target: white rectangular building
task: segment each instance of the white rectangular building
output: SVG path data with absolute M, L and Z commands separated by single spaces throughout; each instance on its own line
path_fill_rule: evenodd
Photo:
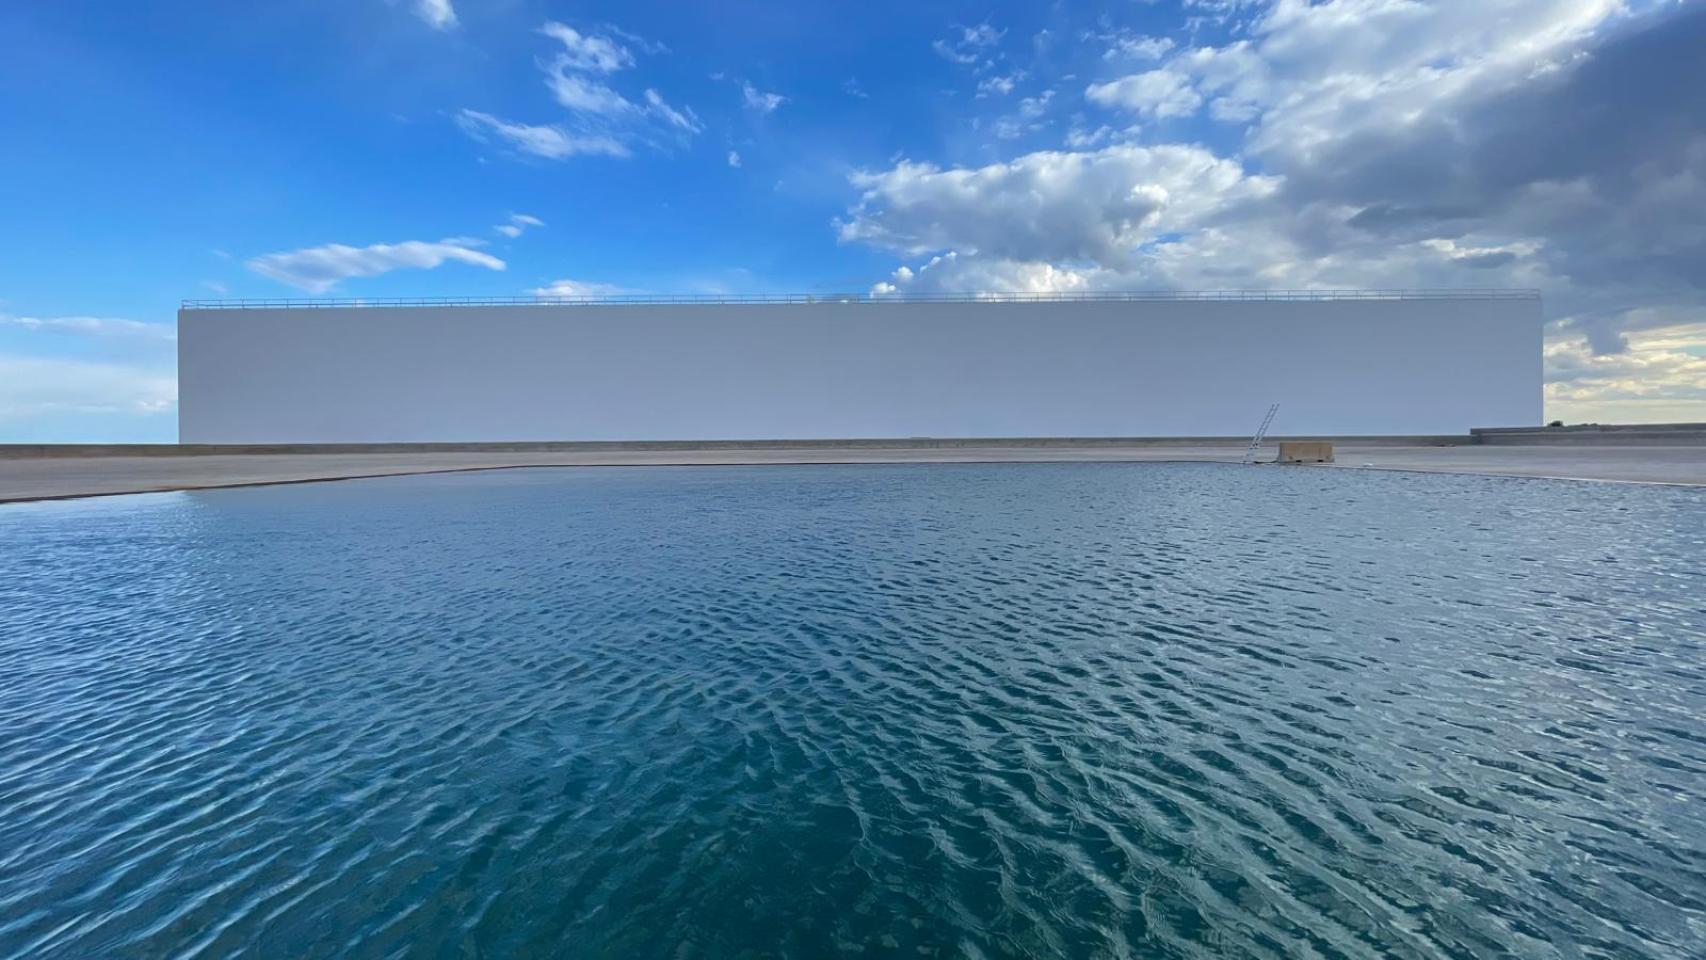
M 1536 425 L 1542 417 L 1542 324 L 1538 296 L 1527 291 L 1128 295 L 922 300 L 850 297 L 699 301 L 455 303 L 187 302 L 179 315 L 180 442 L 191 443 L 487 442 L 494 441 L 1248 436 L 1270 403 L 1282 404 L 1273 432 L 1293 435 L 1462 434 L 1471 427 Z

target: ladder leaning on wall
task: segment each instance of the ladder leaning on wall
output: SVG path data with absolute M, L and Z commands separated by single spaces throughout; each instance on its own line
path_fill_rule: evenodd
M 1259 427 L 1252 438 L 1241 462 L 1247 464 L 1253 463 L 1259 447 L 1274 419 L 1280 404 L 1274 403 L 1269 408 Z

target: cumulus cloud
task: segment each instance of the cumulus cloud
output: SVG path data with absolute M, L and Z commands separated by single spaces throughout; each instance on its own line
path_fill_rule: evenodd
M 1189 78 L 1172 70 L 1160 69 L 1124 77 L 1114 81 L 1089 85 L 1085 95 L 1091 102 L 1107 106 L 1123 107 L 1149 117 L 1168 117 L 1185 116 L 1195 112 L 1201 104 L 1203 98 L 1192 86 Z
M 1074 268 L 1041 262 L 981 257 L 962 257 L 956 250 L 930 258 L 915 270 L 904 265 L 896 269 L 887 280 L 875 284 L 871 290 L 872 295 L 883 296 L 904 293 L 1055 293 L 1092 291 L 1106 283 L 1106 271 L 1096 266 Z
M 666 49 L 612 27 L 586 32 L 553 20 L 539 28 L 539 33 L 557 42 L 555 53 L 540 63 L 545 85 L 555 102 L 567 112 L 563 119 L 545 124 L 519 123 L 467 108 L 457 113 L 457 122 L 470 137 L 489 142 L 494 139 L 521 153 L 554 160 L 580 155 L 629 156 L 637 143 L 660 148 L 700 133 L 702 126 L 690 109 L 672 106 L 657 90 L 645 87 L 637 97 L 630 97 L 613 86 L 613 76 L 636 66 L 635 47 L 652 54 Z
M 1043 118 L 1055 96 L 1055 90 L 1047 90 L 1036 96 L 1020 98 L 1013 113 L 998 117 L 990 123 L 990 130 L 1000 140 L 1011 140 L 1042 130 L 1050 124 Z
M 1073 115 L 1062 150 L 1029 153 L 1003 163 L 946 167 L 908 161 L 852 178 L 860 198 L 839 225 L 841 238 L 921 256 L 878 284 L 884 291 L 1280 287 L 1538 287 L 1545 296 L 1549 325 L 1549 403 L 1580 415 L 1596 397 L 1649 418 L 1688 402 L 1699 419 L 1699 357 L 1706 355 L 1706 227 L 1706 57 L 1706 9 L 1638 0 L 1517 0 L 1440 4 L 1363 0 L 1195 1 L 1184 34 L 1217 40 L 1183 46 L 1109 28 L 1083 36 L 1092 74 L 1081 84 L 1088 115 Z M 1137 128 L 1130 121 L 1191 118 L 1194 144 L 1157 142 L 1177 125 Z M 970 53 L 962 39 L 947 51 Z
M 1706 402 L 1706 322 L 1678 324 L 1630 332 L 1624 349 L 1611 354 L 1596 352 L 1586 337 L 1564 337 L 1548 344 L 1545 357 L 1548 384 L 1546 390 L 1548 415 L 1575 422 L 1670 421 L 1698 420 Z
M 1127 32 L 1121 32 L 1113 35 L 1103 35 L 1097 38 L 1111 43 L 1103 55 L 1104 60 L 1130 59 L 1137 60 L 1157 60 L 1175 47 L 1174 41 L 1169 38 L 1152 36 Z
M 1136 124 L 1118 128 L 1104 124 L 1090 130 L 1081 125 L 1082 118 L 1075 118 L 1075 124 L 1066 134 L 1066 145 L 1073 150 L 1087 150 L 1100 147 L 1109 143 L 1125 141 L 1134 141 L 1142 134 L 1142 127 Z
M 438 30 L 450 30 L 458 25 L 458 19 L 450 0 L 414 0 L 413 8 L 416 15 L 429 25 Z
M 1537 244 L 1519 242 L 1500 245 L 1481 246 L 1467 245 L 1456 240 L 1447 238 L 1431 238 L 1422 241 L 1422 245 L 1437 252 L 1454 264 L 1473 269 L 1495 269 L 1513 264 L 1521 257 L 1530 255 L 1536 251 Z
M 432 269 L 448 262 L 457 262 L 499 271 L 506 268 L 504 261 L 475 248 L 479 242 L 468 238 L 452 238 L 436 242 L 414 241 L 358 247 L 336 244 L 261 255 L 247 261 L 246 266 L 256 273 L 315 294 L 326 293 L 342 280 L 354 277 L 370 277 L 401 269 Z
M 742 161 L 738 151 L 730 150 L 727 155 L 727 162 L 730 167 L 737 168 L 741 167 Z
M 1551 315 L 1562 324 L 1583 328 L 1596 351 L 1616 352 L 1640 322 L 1638 308 L 1696 303 L 1706 267 L 1706 234 L 1695 211 L 1706 208 L 1706 67 L 1697 52 L 1706 47 L 1706 10 L 1628 12 L 1612 0 L 1508 0 L 1488 10 L 1474 4 L 1421 7 L 1343 0 L 1320 7 L 1282 4 L 1253 25 L 1254 38 L 1222 47 L 1185 51 L 1167 65 L 1191 75 L 1202 94 L 1249 120 L 1245 149 L 1266 168 L 1284 175 L 1292 209 L 1341 210 L 1350 232 L 1334 229 L 1315 236 L 1313 247 L 1376 240 L 1394 245 L 1428 240 L 1499 248 L 1454 260 L 1498 278 L 1524 273 L 1544 287 Z
M 494 231 L 512 239 L 520 236 L 530 227 L 536 228 L 545 226 L 544 222 L 540 219 L 531 215 L 512 213 L 506 222 L 493 227 Z
M 1261 200 L 1276 189 L 1272 178 L 1248 174 L 1234 161 L 1218 158 L 1202 147 L 1183 145 L 1148 147 L 1118 145 L 1091 152 L 1040 151 L 1006 162 L 969 169 L 945 169 L 904 160 L 888 171 L 855 173 L 852 183 L 862 191 L 860 202 L 838 229 L 842 241 L 870 243 L 913 254 L 952 250 L 1014 261 L 1091 261 L 1114 265 L 1129 264 L 1141 245 L 1164 234 L 1203 226 L 1232 207 Z
M 1375 0 L 1344 0 L 1312 5 L 1287 0 L 1259 9 L 1228 44 L 1179 49 L 1152 43 L 1143 49 L 1168 56 L 1158 67 L 1088 85 L 1086 101 L 1110 111 L 1173 118 L 1206 108 L 1211 117 L 1251 124 L 1243 149 L 1258 160 L 1274 202 L 1215 225 L 1221 236 L 1246 237 L 1245 254 L 1217 263 L 1226 279 L 1279 277 L 1318 284 L 1362 277 L 1405 286 L 1449 274 L 1440 267 L 1490 274 L 1485 283 L 1521 281 L 1551 286 L 1592 273 L 1701 275 L 1698 240 L 1686 224 L 1702 179 L 1701 58 L 1683 53 L 1701 42 L 1700 15 L 1623 23 L 1612 0 L 1509 0 L 1496 4 L 1431 6 Z M 1109 141 L 1138 132 L 1076 124 L 1065 139 L 1077 157 L 1095 158 Z M 1214 235 L 1185 230 L 1145 254 L 1154 261 L 1176 252 L 1210 253 Z M 949 217 L 931 240 L 935 251 L 980 249 L 982 237 L 959 235 Z M 1091 186 L 1090 203 L 1124 215 L 1133 201 Z M 1624 228 L 1615 245 L 1593 240 L 1589 224 Z M 985 169 L 939 171 L 946 180 L 989 181 Z M 1640 118 L 1666 115 L 1648 140 L 1636 136 Z M 1140 42 L 1133 34 L 1094 34 L 1095 42 Z M 1250 161 L 1230 152 L 1216 157 L 1238 172 Z M 1066 207 L 1086 200 L 1073 180 Z M 882 234 L 858 227 L 842 234 L 849 239 Z M 1595 190 L 1583 173 L 1620 189 Z M 1242 16 L 1244 6 L 1230 3 L 1217 13 Z M 975 202 L 1005 207 L 1001 199 L 979 195 Z M 872 199 L 867 188 L 860 200 L 867 220 Z M 1560 227 L 1568 225 L 1572 243 L 1560 243 Z

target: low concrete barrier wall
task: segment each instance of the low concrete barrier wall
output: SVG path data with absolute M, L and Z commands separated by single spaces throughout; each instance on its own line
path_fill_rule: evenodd
M 610 441 L 443 443 L 299 444 L 0 444 L 0 460 L 75 457 L 361 454 L 613 452 L 711 450 L 916 449 L 1007 448 L 1074 448 L 1243 446 L 1249 442 L 1249 436 L 1120 438 L 863 438 L 835 440 Z M 1475 443 L 1469 435 L 1395 436 L 1289 437 L 1268 435 L 1265 444 L 1288 440 L 1331 440 L 1335 442 L 1387 446 L 1457 446 Z
M 1618 425 L 1588 424 L 1553 427 L 1509 428 L 1477 428 L 1470 430 L 1475 443 L 1490 445 L 1591 445 L 1596 446 L 1625 445 L 1669 446 L 1706 444 L 1706 423 L 1676 423 L 1672 424 L 1636 424 Z
M 911 450 L 983 448 L 1081 449 L 1239 446 L 1248 444 L 1248 436 L 1200 436 L 1196 437 L 910 438 L 860 438 L 833 440 L 599 441 L 452 443 L 239 444 L 0 444 L 0 460 L 114 457 L 176 457 L 254 455 L 613 452 L 720 450 Z M 1294 441 L 1325 441 L 1342 445 L 1410 447 L 1420 446 L 1525 445 L 1585 446 L 1706 446 L 1706 424 L 1658 424 L 1654 425 L 1585 425 L 1545 428 L 1475 428 L 1465 435 L 1363 436 L 1267 436 L 1265 445 Z
M 1333 443 L 1324 441 L 1284 441 L 1279 444 L 1278 463 L 1331 463 L 1335 461 Z

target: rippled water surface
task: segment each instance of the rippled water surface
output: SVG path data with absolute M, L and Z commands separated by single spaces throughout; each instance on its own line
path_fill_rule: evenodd
M 13 957 L 1490 957 L 1706 957 L 1706 490 L 1199 464 L 509 470 L 505 471 L 0 507 L 0 956 Z

